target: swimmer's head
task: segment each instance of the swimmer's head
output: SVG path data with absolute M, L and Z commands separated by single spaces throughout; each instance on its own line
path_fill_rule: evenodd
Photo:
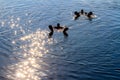
M 92 18 L 93 12 L 89 12 L 87 15 L 88 18 Z
M 84 10 L 82 8 L 80 13 L 83 14 L 84 12 Z
M 48 26 L 51 31 L 52 32 L 53 32 L 53 28 L 52 25 L 50 25 Z
M 60 23 L 57 23 L 57 27 L 60 27 Z
M 50 28 L 53 26 L 51 25 L 47 26 Z
M 74 13 L 75 15 L 79 15 L 79 14 L 76 10 Z
M 92 15 L 93 15 L 93 12 L 90 12 L 87 14 Z
M 85 16 L 86 15 L 89 13 L 85 12 Z

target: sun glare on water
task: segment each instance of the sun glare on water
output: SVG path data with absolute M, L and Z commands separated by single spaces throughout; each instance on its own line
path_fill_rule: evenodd
M 48 44 L 51 44 L 51 41 L 53 40 L 47 39 L 47 31 L 39 30 L 37 30 L 37 31 L 25 36 L 23 36 L 18 40 L 22 43 L 19 47 L 19 50 L 15 52 L 15 55 L 17 55 L 16 58 L 18 58 L 18 62 L 14 64 L 9 66 L 8 68 L 9 70 L 7 76 L 9 79 L 16 80 L 41 80 L 41 77 L 47 76 L 47 75 L 44 71 L 43 67 L 41 67 L 41 64 L 45 64 L 46 63 L 42 61 L 42 57 L 50 51 L 46 48 L 47 43 Z M 14 42 L 13 40 L 13 44 L 16 44 L 15 40 Z

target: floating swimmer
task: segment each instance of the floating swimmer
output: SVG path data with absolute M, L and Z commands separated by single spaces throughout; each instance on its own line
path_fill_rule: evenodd
M 74 14 L 74 18 L 75 20 L 79 18 L 77 17 L 81 17 L 80 16 L 79 12 L 75 11 Z
M 74 20 L 78 19 L 81 15 L 87 16 L 87 12 L 85 12 L 82 8 L 80 12 L 75 11 L 74 14 Z
M 89 15 L 87 14 L 89 13 L 85 12 L 85 16 Z
M 83 15 L 84 14 L 84 10 L 82 9 L 81 8 L 80 14 Z
M 89 19 L 96 18 L 96 15 L 93 14 L 93 12 L 89 12 L 87 15 L 87 16 Z
M 88 16 L 86 15 L 89 13 L 85 12 L 82 8 L 80 12 L 79 11 L 80 15 Z
M 97 16 L 93 14 L 94 13 L 90 11 L 89 13 L 85 12 L 82 8 L 80 12 L 75 11 L 74 14 L 74 20 L 78 19 L 79 17 L 83 15 L 83 16 L 87 16 L 87 18 L 91 20 L 92 19 L 97 17 Z
M 54 29 L 59 30 L 63 30 L 64 37 L 65 35 L 67 38 L 68 35 L 66 31 L 70 28 L 65 27 L 61 27 L 59 23 L 58 23 L 56 27 L 54 27 L 51 25 L 48 26 L 51 32 L 49 34 L 49 38 L 52 37 L 53 33 L 54 33 Z

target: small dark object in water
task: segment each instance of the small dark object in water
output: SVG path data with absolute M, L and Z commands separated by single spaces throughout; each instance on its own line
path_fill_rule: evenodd
M 48 26 L 51 32 L 49 34 L 49 38 L 52 36 L 54 31 L 52 25 L 50 25 Z
M 87 14 L 89 13 L 85 12 L 85 16 L 87 16 Z
M 63 32 L 63 34 L 67 37 L 68 36 L 67 32 L 66 32 L 69 28 L 66 27 Z
M 63 29 L 65 27 L 61 27 L 59 23 L 58 22 L 56 27 L 53 28 L 56 29 Z
M 75 15 L 74 17 L 75 21 L 79 16 L 80 18 L 80 16 L 79 12 L 75 11 L 74 14 Z
M 84 14 L 84 10 L 82 9 L 81 8 L 80 14 L 84 15 L 82 14 Z
M 88 18 L 92 18 L 93 12 L 89 12 L 87 15 Z

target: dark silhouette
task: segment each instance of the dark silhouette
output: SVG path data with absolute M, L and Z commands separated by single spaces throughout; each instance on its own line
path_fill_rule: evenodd
M 67 38 L 68 35 L 66 31 L 70 28 L 65 27 L 61 27 L 59 23 L 58 23 L 56 27 L 54 27 L 51 25 L 48 26 L 50 30 L 49 37 L 50 38 L 51 38 L 54 32 L 54 29 L 61 30 L 59 29 L 63 29 L 63 33 L 65 37 L 66 36 Z
M 88 18 L 91 19 L 93 14 L 93 12 L 89 12 L 87 15 Z
M 81 8 L 80 14 L 84 15 L 82 14 L 84 14 L 84 10 L 82 9 Z
M 57 26 L 53 28 L 58 29 L 63 29 L 65 27 L 61 27 L 59 23 L 57 23 Z
M 75 11 L 74 14 L 74 20 L 78 19 L 81 15 L 85 16 L 90 20 L 91 20 L 96 17 L 91 10 L 89 13 L 85 12 L 82 8 L 80 12 Z
M 52 25 L 50 25 L 48 26 L 51 32 L 49 34 L 49 38 L 52 37 L 54 31 Z
M 68 28 L 66 27 L 63 32 L 64 36 L 66 36 L 67 38 L 68 35 L 66 31 L 70 28 Z
M 88 12 L 85 12 L 82 8 L 80 12 L 81 15 L 85 15 L 86 17 L 87 13 Z
M 74 14 L 75 15 L 74 18 L 75 20 L 79 18 L 77 17 L 81 17 L 80 16 L 79 12 L 75 11 Z
M 77 19 L 82 15 L 86 15 L 87 17 L 87 12 L 84 12 L 84 10 L 82 8 L 80 12 L 75 11 L 74 14 L 74 19 L 76 20 Z
M 87 14 L 89 13 L 85 12 L 85 16 L 89 15 Z

